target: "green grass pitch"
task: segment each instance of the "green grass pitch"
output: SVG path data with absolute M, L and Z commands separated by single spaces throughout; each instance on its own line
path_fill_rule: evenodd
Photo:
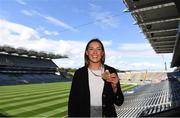
M 67 115 L 67 107 L 68 99 L 71 83 L 72 82 L 57 82 L 59 83 L 55 83 L 35 84 L 24 85 L 4 86 L 0 86 L 0 114 L 6 115 L 14 117 L 62 117 Z M 128 91 L 138 86 L 139 85 L 132 85 L 122 84 L 121 87 L 123 92 Z

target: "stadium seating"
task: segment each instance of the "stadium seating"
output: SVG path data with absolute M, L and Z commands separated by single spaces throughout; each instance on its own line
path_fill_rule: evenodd
M 158 116 L 178 116 L 180 115 L 179 110 L 180 112 L 180 92 L 179 94 L 180 87 L 180 83 L 178 79 L 179 78 L 180 78 L 179 73 L 169 73 L 168 76 L 169 78 L 166 80 L 161 80 L 161 82 L 157 83 L 147 84 L 143 86 L 143 88 L 136 92 L 127 96 L 125 96 L 125 100 L 122 106 L 118 107 L 116 105 L 117 114 L 118 112 L 118 117 L 144 117 L 151 116 L 149 117 Z M 157 76 L 159 76 L 158 73 Z M 174 78 L 171 77 L 173 76 Z
M 23 67 L 31 67 L 46 68 L 53 68 L 57 67 L 55 63 L 54 63 L 50 60 L 46 59 L 34 58 L 19 56 L 11 55 L 0 54 L 0 64 L 1 66 L 5 65 L 3 66 L 8 66 Z
M 153 82 L 152 83 L 160 80 L 163 79 L 167 78 L 167 74 L 164 72 L 152 72 L 140 71 L 138 72 L 132 72 L 118 73 L 118 74 L 120 78 L 122 83 L 133 83 L 144 84 L 149 83 Z
M 51 59 L 46 59 L 31 57 L 27 57 L 14 55 L 6 54 L 0 54 L 0 85 L 12 85 L 23 84 L 40 83 L 59 82 L 65 81 L 69 81 L 72 80 L 64 77 L 65 76 L 55 74 L 57 66 Z

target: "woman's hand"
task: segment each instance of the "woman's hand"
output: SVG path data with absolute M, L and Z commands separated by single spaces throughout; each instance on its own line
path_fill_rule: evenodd
M 115 94 L 117 91 L 117 83 L 119 82 L 119 78 L 117 74 L 113 73 L 111 74 L 110 74 L 107 80 L 109 82 L 110 82 L 114 92 Z
M 110 74 L 107 80 L 109 82 L 111 82 L 111 84 L 117 84 L 119 80 L 119 78 L 115 73 L 111 73 L 113 74 Z

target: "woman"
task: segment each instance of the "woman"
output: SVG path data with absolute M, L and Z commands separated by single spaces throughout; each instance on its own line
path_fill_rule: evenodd
M 114 105 L 115 104 L 119 106 L 123 103 L 124 99 L 120 86 L 119 79 L 117 75 L 117 73 L 115 69 L 109 66 L 104 64 L 105 60 L 105 52 L 104 47 L 102 43 L 99 39 L 93 39 L 88 42 L 88 43 L 86 47 L 84 55 L 85 61 L 85 66 L 77 70 L 74 75 L 73 79 L 70 93 L 69 97 L 68 110 L 68 116 L 71 117 L 105 117 L 117 117 L 117 116 Z M 101 77 L 106 70 L 106 73 L 110 72 L 109 73 L 107 77 L 108 78 Z

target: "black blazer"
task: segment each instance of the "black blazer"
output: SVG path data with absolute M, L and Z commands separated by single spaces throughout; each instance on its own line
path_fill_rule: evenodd
M 69 94 L 68 111 L 68 116 L 71 117 L 90 117 L 90 94 L 88 76 L 88 70 L 86 66 L 84 66 L 76 71 L 74 75 L 71 87 L 70 96 Z M 114 93 L 110 83 L 104 80 L 104 85 L 102 97 L 102 104 L 103 116 L 110 117 L 117 117 L 117 116 L 114 105 L 115 104 L 119 106 L 122 105 L 123 101 L 124 101 L 124 97 L 121 90 L 119 81 L 118 84 L 117 92 L 115 95 Z M 109 66 L 105 65 L 105 70 L 109 70 L 110 73 L 117 73 L 115 69 Z

